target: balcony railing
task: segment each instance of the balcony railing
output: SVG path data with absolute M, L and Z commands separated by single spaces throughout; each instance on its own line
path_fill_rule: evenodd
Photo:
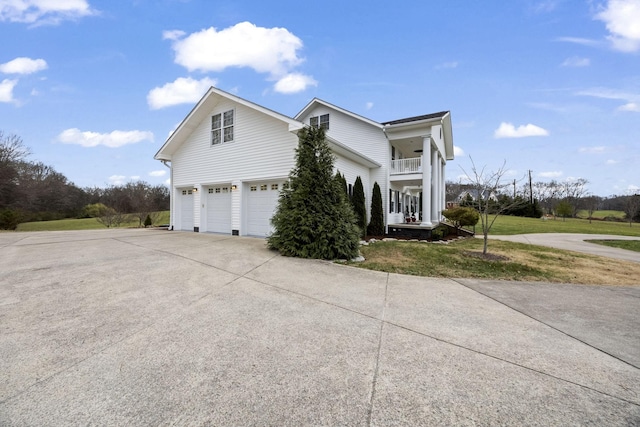
M 393 175 L 420 173 L 422 172 L 421 157 L 414 158 L 410 158 L 395 160 L 391 160 L 391 167 L 390 174 Z

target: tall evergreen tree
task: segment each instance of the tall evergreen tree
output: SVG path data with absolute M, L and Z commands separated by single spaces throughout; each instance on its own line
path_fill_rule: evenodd
M 307 258 L 330 259 L 350 259 L 356 257 L 359 251 L 359 232 L 354 214 L 346 198 L 343 186 L 333 174 L 334 158 L 325 139 L 324 128 L 306 128 L 299 131 L 299 142 L 296 151 L 296 165 L 290 174 L 290 186 L 281 192 L 276 212 L 272 218 L 275 231 L 267 240 L 269 247 L 277 250 L 283 255 Z
M 339 180 L 339 182 L 342 186 L 346 195 L 348 200 L 348 189 L 346 179 L 340 172 L 341 171 L 337 171 L 336 174 L 335 178 Z
M 384 236 L 384 217 L 381 192 L 378 182 L 374 182 L 371 204 L 371 217 L 367 232 L 371 236 Z
M 354 212 L 356 216 L 357 224 L 360 229 L 361 237 L 365 236 L 367 223 L 366 218 L 366 206 L 364 190 L 361 178 L 360 176 L 357 176 L 353 189 L 353 195 L 351 200 Z

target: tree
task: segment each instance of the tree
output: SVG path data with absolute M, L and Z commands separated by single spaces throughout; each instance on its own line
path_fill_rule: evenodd
M 640 194 L 631 194 L 627 196 L 624 207 L 625 215 L 629 222 L 629 226 L 631 227 L 635 216 L 637 215 L 640 210 Z
M 492 195 L 498 194 L 501 190 L 512 184 L 502 182 L 506 171 L 506 160 L 498 170 L 491 172 L 486 172 L 484 167 L 479 171 L 471 158 L 472 169 L 470 174 L 462 169 L 474 190 L 474 193 L 478 195 L 476 202 L 479 213 L 484 242 L 483 247 L 483 255 L 487 255 L 488 245 L 488 235 L 495 221 L 502 212 L 512 207 L 516 204 L 523 203 L 520 201 L 515 201 L 511 204 L 501 205 L 492 200 Z
M 366 206 L 365 195 L 361 177 L 357 176 L 353 189 L 353 195 L 351 201 L 355 215 L 356 215 L 357 224 L 360 229 L 361 237 L 365 237 L 367 224 L 366 217 Z
M 384 225 L 384 217 L 382 200 L 381 191 L 379 186 L 377 182 L 374 182 L 372 194 L 371 205 L 371 215 L 370 222 L 367 229 L 367 234 L 371 236 L 382 236 L 385 234 Z
M 268 246 L 286 256 L 325 259 L 352 259 L 359 254 L 359 238 L 360 234 L 352 208 L 347 200 L 341 183 L 333 174 L 334 157 L 325 139 L 324 129 L 317 127 L 303 128 L 298 132 L 299 142 L 296 151 L 296 165 L 289 175 L 290 185 L 281 191 L 276 211 L 271 220 L 275 230 L 267 239 Z
M 563 200 L 558 203 L 558 204 L 556 208 L 557 215 L 561 216 L 565 222 L 566 218 L 566 217 L 570 217 L 572 216 L 574 211 L 574 207 L 567 200 Z
M 349 200 L 349 196 L 347 183 L 345 177 L 338 171 L 337 170 L 335 178 L 338 179 L 344 190 L 345 194 Z

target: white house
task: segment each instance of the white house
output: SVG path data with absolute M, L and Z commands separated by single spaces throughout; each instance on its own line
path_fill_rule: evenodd
M 281 114 L 216 88 L 212 86 L 157 152 L 155 158 L 170 167 L 171 199 L 171 229 L 176 230 L 223 233 L 266 237 L 272 230 L 270 219 L 277 205 L 278 196 L 295 164 L 295 149 L 298 143 L 297 132 L 306 125 L 325 127 L 328 142 L 336 157 L 335 168 L 344 175 L 351 188 L 357 176 L 361 176 L 366 196 L 366 204 L 369 211 L 373 185 L 376 181 L 381 188 L 387 231 L 392 234 L 408 230 L 427 233 L 439 223 L 445 204 L 445 162 L 454 158 L 450 112 L 444 112 L 379 123 L 315 98 L 293 118 Z M 415 222 L 406 221 L 406 212 L 415 212 Z

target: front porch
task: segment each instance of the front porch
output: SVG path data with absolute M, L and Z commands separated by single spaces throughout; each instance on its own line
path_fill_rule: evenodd
M 454 235 L 458 236 L 461 233 L 450 224 L 442 222 L 436 225 L 430 226 L 424 226 L 417 222 L 415 223 L 409 223 L 389 224 L 388 229 L 387 236 L 400 239 L 435 240 L 441 240 L 446 238 L 447 236 Z M 465 232 L 461 235 L 470 236 L 474 234 L 465 230 Z

